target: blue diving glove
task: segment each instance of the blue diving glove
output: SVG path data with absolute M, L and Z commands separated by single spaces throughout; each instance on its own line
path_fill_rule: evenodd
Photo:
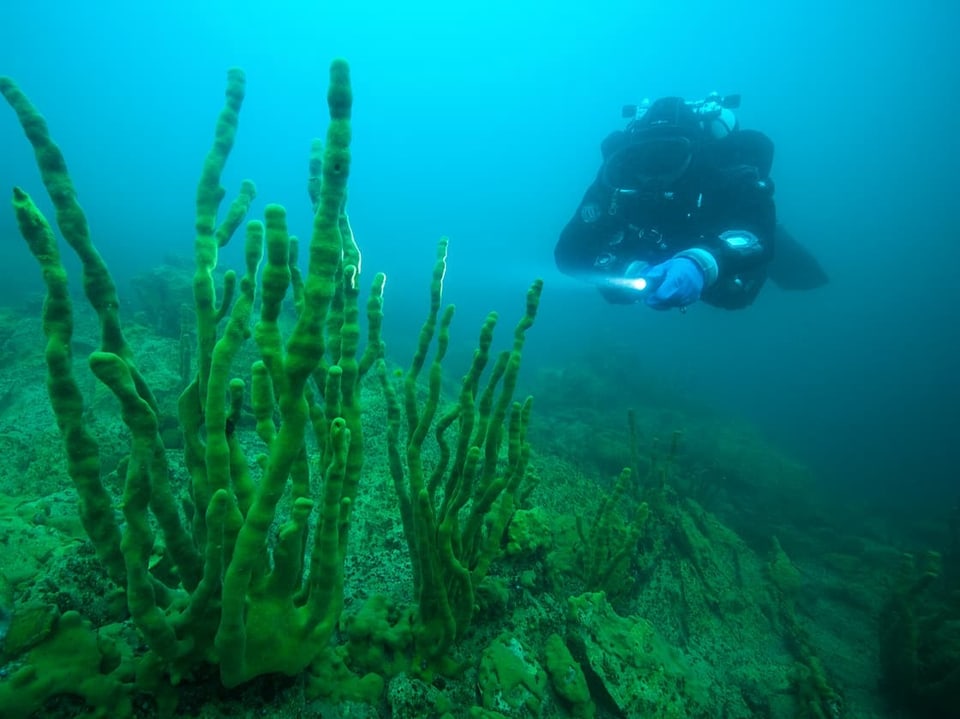
M 682 256 L 673 258 L 649 268 L 644 274 L 649 290 L 644 300 L 647 305 L 654 309 L 663 310 L 680 307 L 685 307 L 699 300 L 705 284 L 704 272 L 692 258 Z

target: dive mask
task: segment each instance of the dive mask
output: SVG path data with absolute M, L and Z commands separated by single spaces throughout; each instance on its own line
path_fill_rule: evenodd
M 660 191 L 668 188 L 685 174 L 692 162 L 694 153 L 694 143 L 687 137 L 680 134 L 664 134 L 650 137 L 634 137 L 608 157 L 603 165 L 602 178 L 606 185 L 614 189 L 639 192 Z
M 691 164 L 702 134 L 699 118 L 683 99 L 678 97 L 667 97 L 658 100 L 628 124 L 626 131 L 617 137 L 605 158 L 601 179 L 610 187 L 617 190 L 655 193 L 667 190 L 686 173 Z

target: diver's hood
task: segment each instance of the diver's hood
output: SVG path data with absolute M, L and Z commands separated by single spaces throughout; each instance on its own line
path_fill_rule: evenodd
M 630 123 L 624 132 L 616 133 L 605 140 L 601 149 L 605 160 L 601 175 L 604 183 L 614 189 L 642 192 L 657 192 L 667 190 L 687 172 L 703 138 L 703 132 L 697 115 L 680 97 L 658 99 L 642 116 Z

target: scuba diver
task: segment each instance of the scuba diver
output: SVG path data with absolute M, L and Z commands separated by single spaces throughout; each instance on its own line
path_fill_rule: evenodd
M 573 217 L 563 230 L 555 249 L 556 264 L 563 273 L 593 282 L 608 301 L 622 304 L 642 302 L 654 309 L 684 308 L 700 299 L 719 308 L 738 309 L 752 304 L 768 276 L 785 289 L 812 289 L 828 282 L 818 262 L 777 223 L 773 182 L 770 176 L 774 149 L 772 141 L 762 132 L 740 129 L 734 111 L 739 105 L 739 96 L 710 95 L 700 102 L 668 97 L 623 109 L 629 121 L 625 130 L 612 132 L 601 144 L 602 166 Z

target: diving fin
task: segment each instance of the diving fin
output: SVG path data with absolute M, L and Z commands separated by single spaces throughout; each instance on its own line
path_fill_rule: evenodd
M 776 230 L 774 258 L 768 267 L 768 277 L 780 288 L 786 290 L 812 290 L 826 285 L 829 281 L 827 274 L 813 254 L 796 240 L 782 225 L 777 223 Z

